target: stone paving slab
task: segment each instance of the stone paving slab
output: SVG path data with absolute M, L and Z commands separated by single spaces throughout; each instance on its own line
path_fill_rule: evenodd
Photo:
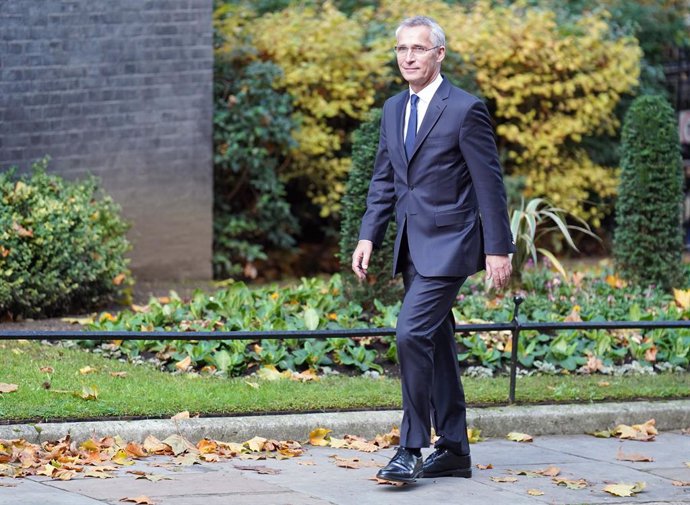
M 307 446 L 304 456 L 286 460 L 233 460 L 182 467 L 158 466 L 171 463 L 171 458 L 157 457 L 140 460 L 133 467 L 119 468 L 114 479 L 77 478 L 71 481 L 58 481 L 40 477 L 25 479 L 0 478 L 0 505 L 121 505 L 122 497 L 146 495 L 158 505 L 257 505 L 406 505 L 460 503 L 464 505 L 509 505 L 644 504 L 673 505 L 690 503 L 690 487 L 673 487 L 672 480 L 690 481 L 690 437 L 679 432 L 660 433 L 654 442 L 636 442 L 597 438 L 587 435 L 561 436 L 536 436 L 533 443 L 514 443 L 501 438 L 492 438 L 472 446 L 473 463 L 494 466 L 486 471 L 475 467 L 472 479 L 445 478 L 419 479 L 416 484 L 400 488 L 378 485 L 372 478 L 394 453 L 394 448 L 371 453 L 324 447 Z M 557 485 L 548 477 L 532 477 L 516 475 L 519 470 L 539 470 L 552 465 L 561 468 L 560 476 L 574 480 L 584 478 L 589 484 L 585 489 L 573 490 Z M 633 498 L 618 498 L 602 491 L 608 483 L 633 482 L 646 481 L 647 489 Z M 656 461 L 651 463 L 618 461 L 615 457 L 620 446 L 626 451 L 652 455 Z M 139 479 L 126 471 L 134 469 L 171 476 L 172 480 L 155 482 Z M 360 460 L 362 468 L 350 469 L 337 467 L 335 457 Z M 494 482 L 491 477 L 515 476 L 518 481 L 511 483 Z M 277 474 L 260 474 L 250 469 L 257 467 L 275 469 Z M 528 488 L 543 491 L 542 497 L 527 495 Z M 238 464 L 249 469 L 238 469 Z

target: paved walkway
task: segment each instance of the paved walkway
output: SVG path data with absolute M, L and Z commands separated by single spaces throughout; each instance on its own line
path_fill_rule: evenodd
M 21 479 L 0 478 L 0 505 L 83 505 L 122 504 L 121 498 L 145 495 L 158 505 L 319 505 L 334 504 L 343 505 L 420 504 L 461 503 L 465 505 L 578 504 L 671 504 L 690 503 L 690 487 L 673 486 L 673 481 L 690 482 L 690 436 L 673 431 L 660 433 L 653 442 L 622 441 L 614 438 L 601 439 L 588 435 L 537 436 L 532 443 L 515 443 L 502 438 L 492 438 L 472 446 L 474 463 L 494 467 L 485 471 L 475 467 L 473 479 L 444 478 L 419 480 L 416 484 L 399 488 L 378 484 L 371 479 L 393 453 L 393 448 L 370 454 L 348 450 L 307 446 L 303 456 L 287 460 L 266 460 L 256 461 L 235 459 L 180 468 L 169 467 L 170 458 L 158 457 L 141 460 L 135 466 L 119 469 L 114 479 L 77 478 L 70 481 L 58 481 L 40 477 Z M 561 477 L 573 480 L 585 479 L 588 485 L 582 489 L 571 489 L 554 483 L 550 477 L 518 475 L 518 470 L 537 471 L 550 466 L 559 467 Z M 607 484 L 645 482 L 646 489 L 635 497 L 621 498 L 606 493 L 602 490 Z M 170 480 L 150 481 L 136 478 L 129 470 L 139 470 L 169 476 Z M 653 457 L 654 462 L 634 462 L 617 460 L 619 452 Z M 360 469 L 348 469 L 337 466 L 335 456 L 342 458 L 359 458 Z M 516 482 L 495 482 L 492 478 L 515 477 Z M 538 496 L 528 495 L 530 489 L 544 493 Z

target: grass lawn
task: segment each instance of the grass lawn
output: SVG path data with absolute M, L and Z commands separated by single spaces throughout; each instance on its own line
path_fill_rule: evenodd
M 137 366 L 108 359 L 83 350 L 54 347 L 26 341 L 0 341 L 0 383 L 17 384 L 17 392 L 0 394 L 0 423 L 31 422 L 104 418 L 151 417 L 168 417 L 184 410 L 204 416 L 264 413 L 400 408 L 400 382 L 396 379 L 330 376 L 314 382 L 302 383 L 288 380 L 262 381 L 252 377 L 228 379 L 190 375 L 173 375 L 145 366 Z M 517 385 L 517 401 L 521 403 L 585 402 L 607 400 L 686 398 L 690 397 L 690 373 L 649 376 L 610 377 L 606 376 L 536 376 L 520 378 Z M 505 404 L 508 392 L 508 377 L 489 379 L 463 378 L 469 407 Z M 97 390 L 97 399 L 82 399 L 76 395 L 83 393 L 85 387 Z M 90 366 L 95 372 L 83 374 L 79 370 Z M 124 377 L 111 376 L 111 372 L 127 372 Z M 53 372 L 41 372 L 41 367 L 50 367 Z

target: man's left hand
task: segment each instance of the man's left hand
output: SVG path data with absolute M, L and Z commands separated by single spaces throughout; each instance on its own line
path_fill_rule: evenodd
M 493 286 L 497 289 L 502 289 L 508 285 L 509 283 L 512 272 L 511 258 L 507 255 L 486 255 L 486 275 L 488 279 L 491 279 Z

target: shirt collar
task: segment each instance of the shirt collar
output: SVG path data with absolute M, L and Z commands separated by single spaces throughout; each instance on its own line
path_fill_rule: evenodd
M 410 87 L 410 95 L 415 94 L 419 97 L 419 99 L 427 104 L 429 103 L 440 86 L 443 80 L 443 76 L 439 73 L 435 79 L 429 84 L 424 88 L 417 93 L 414 93 Z

